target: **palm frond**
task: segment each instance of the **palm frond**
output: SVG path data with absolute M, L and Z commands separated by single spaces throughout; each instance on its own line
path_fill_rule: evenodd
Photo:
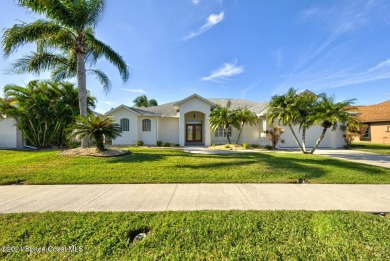
M 31 43 L 43 40 L 51 41 L 54 46 L 63 46 L 68 43 L 69 45 L 73 43 L 72 39 L 69 34 L 69 32 L 59 25 L 53 22 L 42 20 L 38 20 L 34 22 L 29 24 L 16 24 L 10 28 L 5 29 L 3 36 L 2 45 L 5 56 L 9 55 L 15 51 L 21 46 L 27 43 Z
M 103 56 L 112 64 L 118 69 L 123 81 L 125 82 L 128 80 L 129 76 L 129 72 L 128 67 L 126 63 L 122 57 L 109 46 L 100 41 L 101 40 L 96 39 L 94 35 L 90 33 L 86 33 L 86 40 L 88 47 L 95 59 L 97 59 L 102 56 Z
M 67 63 L 67 59 L 63 56 L 59 54 L 55 54 L 47 52 L 31 52 L 18 59 L 13 63 L 11 65 L 9 72 L 17 74 L 32 73 L 38 74 L 43 71 L 52 70 L 59 66 Z
M 38 1 L 34 0 L 17 0 L 20 6 L 26 7 L 32 10 L 33 12 L 44 15 L 51 19 L 59 21 L 62 24 L 70 27 L 74 25 L 75 23 L 74 15 L 73 10 L 69 7 L 73 6 L 71 4 L 72 1 L 50 0 L 42 0 Z
M 87 72 L 92 73 L 101 84 L 105 92 L 106 93 L 108 93 L 110 91 L 111 87 L 111 83 L 108 76 L 103 71 L 96 69 L 88 69 Z

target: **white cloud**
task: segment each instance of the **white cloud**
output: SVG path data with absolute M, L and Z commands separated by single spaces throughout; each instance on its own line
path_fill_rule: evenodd
M 147 94 L 147 92 L 142 89 L 134 89 L 120 88 L 123 90 L 128 92 L 135 93 Z
M 259 80 L 255 82 L 250 85 L 241 92 L 241 99 L 244 99 L 246 95 L 247 92 L 252 89 L 262 81 L 263 80 Z
M 221 67 L 211 73 L 211 75 L 201 78 L 201 80 L 206 81 L 216 81 L 220 79 L 226 79 L 232 76 L 240 74 L 244 72 L 244 67 L 242 66 L 236 66 L 236 62 L 234 63 L 226 63 Z
M 368 69 L 357 71 L 353 71 L 350 69 L 340 70 L 336 68 L 334 69 L 328 69 L 333 66 L 330 66 L 326 69 L 318 70 L 318 68 L 314 68 L 311 70 L 305 70 L 290 76 L 276 89 L 276 93 L 284 92 L 291 86 L 302 89 L 319 90 L 324 90 L 328 89 L 360 84 L 379 80 L 390 79 L 390 59 L 387 59 Z
M 200 2 L 200 0 L 192 0 L 192 2 L 193 4 L 198 5 Z
M 203 33 L 207 31 L 219 23 L 224 19 L 224 12 L 222 12 L 218 14 L 213 14 L 209 15 L 205 24 L 195 31 L 192 32 L 188 35 L 183 38 L 183 40 L 188 40 L 194 37 L 198 36 Z

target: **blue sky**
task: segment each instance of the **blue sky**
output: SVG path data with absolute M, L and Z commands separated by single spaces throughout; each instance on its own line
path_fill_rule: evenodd
M 119 52 L 129 65 L 131 76 L 127 83 L 122 83 L 119 74 L 113 66 L 102 60 L 97 66 L 109 75 L 112 83 L 112 91 L 106 95 L 99 84 L 91 76 L 87 80 L 87 84 L 93 95 L 98 98 L 97 111 L 104 112 L 121 104 L 132 105 L 132 101 L 136 96 L 144 94 L 157 100 L 160 104 L 181 99 L 195 93 L 207 98 L 241 98 L 256 101 L 268 101 L 272 95 L 284 93 L 290 86 L 300 90 L 308 89 L 318 93 L 324 92 L 335 96 L 337 100 L 356 98 L 358 104 L 374 104 L 390 99 L 390 2 L 385 0 L 353 0 L 301 1 L 205 0 L 153 0 L 112 0 L 106 2 L 105 10 L 96 29 L 96 36 Z M 19 20 L 27 22 L 34 20 L 37 16 L 18 6 L 11 0 L 1 0 L 0 5 L 1 28 L 8 28 Z M 26 46 L 0 63 L 0 88 L 9 83 L 22 84 L 39 77 L 35 75 L 9 75 L 3 73 L 14 59 L 34 47 Z M 47 78 L 49 74 L 41 74 L 39 78 Z

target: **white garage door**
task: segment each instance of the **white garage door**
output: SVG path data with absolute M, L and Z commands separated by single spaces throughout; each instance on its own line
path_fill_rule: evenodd
M 340 135 L 342 138 L 342 134 L 337 131 L 335 132 L 328 130 L 324 138 L 321 142 L 319 147 L 322 148 L 334 148 L 341 147 L 344 145 L 342 144 L 336 144 L 337 142 L 335 138 L 335 135 Z M 320 126 L 312 126 L 306 133 L 306 147 L 313 147 L 319 137 L 321 133 L 323 128 Z M 279 147 L 297 147 L 297 145 L 293 137 L 289 128 L 284 126 L 283 127 L 285 131 L 285 132 L 282 136 L 286 143 L 282 144 L 278 144 Z M 298 127 L 294 127 L 294 130 L 299 140 L 301 141 L 301 134 Z
M 16 148 L 17 140 L 17 135 L 16 126 L 15 126 L 13 121 L 9 119 L 2 119 L 4 120 L 0 120 L 0 148 Z

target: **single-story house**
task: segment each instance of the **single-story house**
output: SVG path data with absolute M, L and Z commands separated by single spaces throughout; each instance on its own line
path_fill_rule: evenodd
M 23 136 L 21 131 L 17 128 L 15 123 L 14 120 L 0 115 L 0 148 L 2 149 L 6 148 L 7 149 L 19 149 L 23 148 L 24 144 Z
M 380 144 L 390 144 L 390 100 L 381 103 L 367 106 L 355 106 L 356 110 L 358 114 L 358 118 L 363 124 L 364 122 L 364 127 L 359 138 L 357 138 L 358 141 L 375 143 Z
M 125 145 L 136 144 L 137 141 L 142 141 L 147 145 L 155 145 L 157 141 L 168 142 L 172 144 L 179 144 L 180 146 L 197 145 L 226 144 L 228 134 L 232 142 L 236 142 L 239 132 L 236 128 L 230 128 L 226 133 L 223 129 L 219 129 L 215 132 L 210 129 L 209 122 L 210 113 L 213 107 L 217 105 L 225 106 L 228 100 L 230 100 L 232 109 L 242 107 L 246 107 L 258 116 L 258 124 L 253 126 L 245 125 L 238 144 L 245 143 L 263 145 L 269 144 L 265 136 L 264 132 L 268 127 L 268 123 L 266 117 L 267 102 L 256 102 L 242 99 L 207 99 L 196 94 L 194 94 L 181 100 L 147 108 L 135 108 L 121 105 L 107 112 L 106 115 L 111 115 L 114 119 L 122 128 L 122 136 L 112 141 L 112 145 Z M 343 132 L 339 129 L 335 131 L 328 131 L 325 137 L 319 147 L 338 148 L 344 146 Z M 312 147 L 320 135 L 323 127 L 317 126 L 313 126 L 307 131 L 306 140 L 307 147 Z M 285 131 L 282 137 L 285 141 L 284 145 L 279 143 L 279 147 L 297 147 L 297 146 L 288 128 L 284 127 Z M 298 127 L 295 128 L 298 134 Z

